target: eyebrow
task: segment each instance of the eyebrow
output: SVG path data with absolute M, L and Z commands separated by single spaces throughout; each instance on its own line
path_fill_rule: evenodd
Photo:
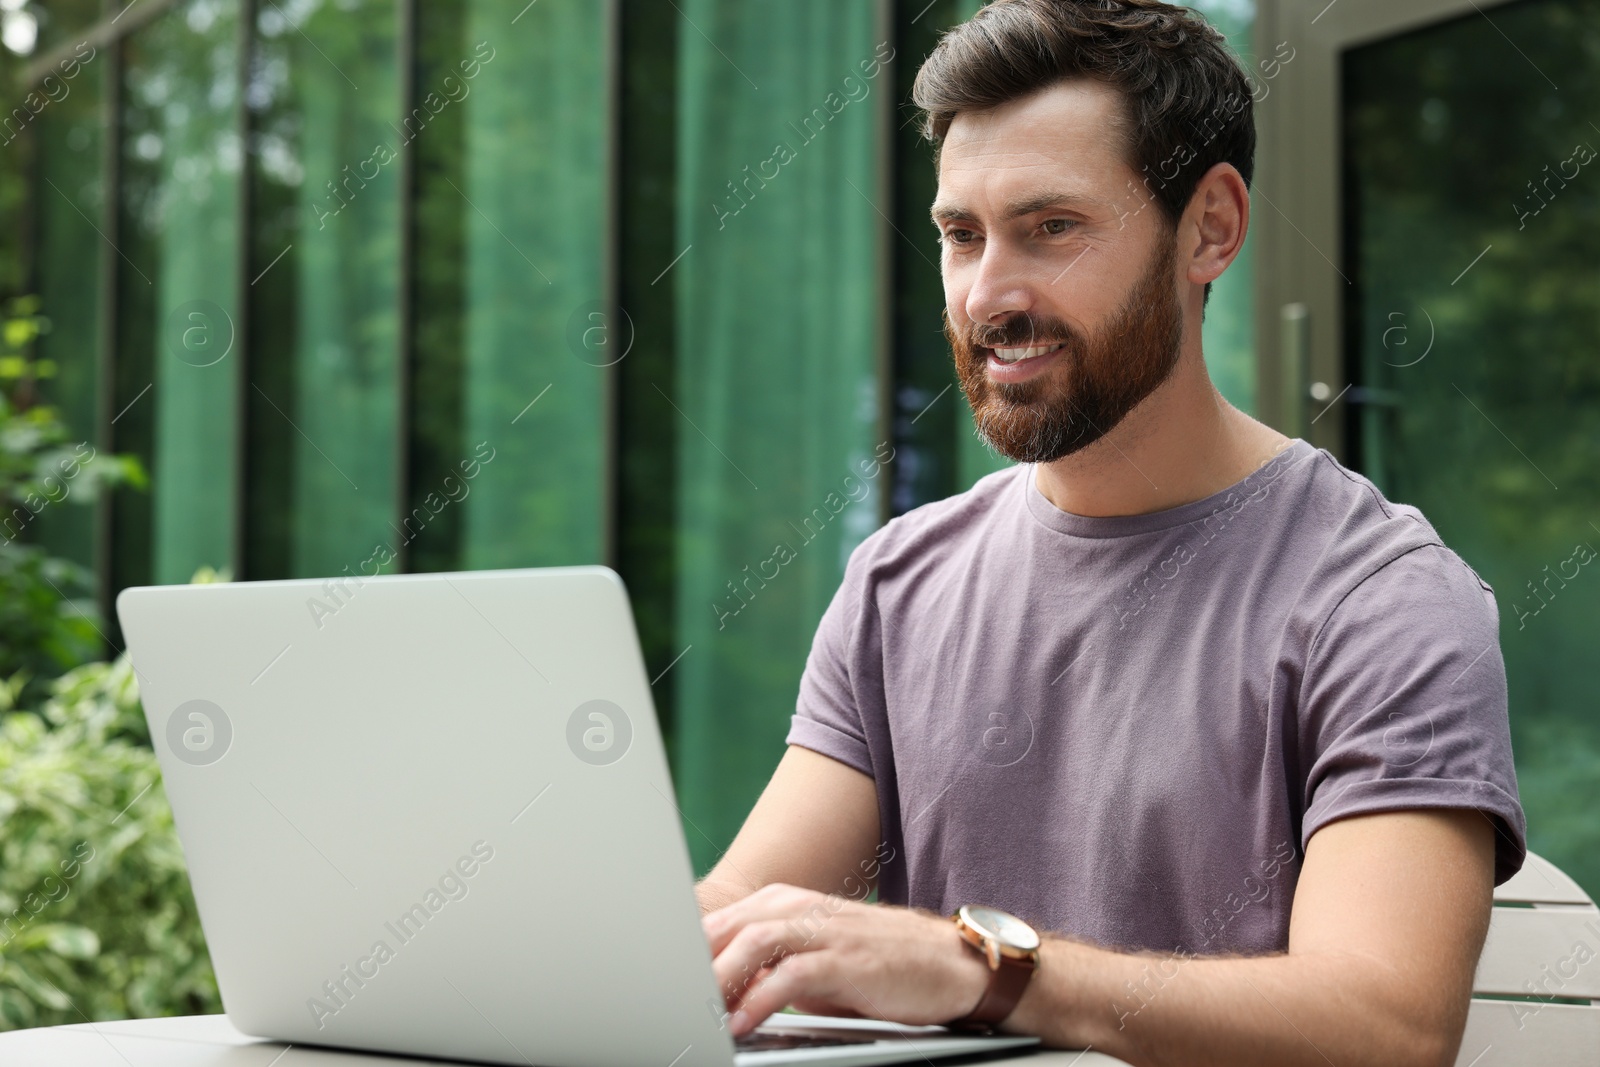
M 1010 220 L 1053 207 L 1099 208 L 1104 206 L 1103 201 L 1095 197 L 1059 191 L 1048 191 L 1011 200 L 1002 209 L 1001 220 Z M 959 203 L 949 203 L 941 204 L 936 202 L 931 208 L 930 215 L 934 223 L 974 218 L 974 212 Z

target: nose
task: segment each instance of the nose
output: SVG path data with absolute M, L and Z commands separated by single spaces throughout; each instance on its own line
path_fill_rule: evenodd
M 1030 311 L 1035 301 L 1033 288 L 1020 260 L 997 242 L 990 242 L 984 249 L 964 305 L 968 316 L 972 322 L 984 325 L 998 325 L 1019 312 Z

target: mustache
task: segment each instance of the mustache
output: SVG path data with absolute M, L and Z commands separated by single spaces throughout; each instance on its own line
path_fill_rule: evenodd
M 984 348 L 1064 344 L 1081 346 L 1083 339 L 1077 332 L 1059 319 L 1037 317 L 1023 311 L 998 325 L 972 323 L 951 331 L 956 334 L 971 348 Z

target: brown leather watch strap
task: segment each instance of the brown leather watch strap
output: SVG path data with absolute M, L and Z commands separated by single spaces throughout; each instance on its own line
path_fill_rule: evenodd
M 1020 1000 L 1035 970 L 1034 959 L 1018 959 L 1001 955 L 999 968 L 991 971 L 990 982 L 984 994 L 972 1012 L 945 1025 L 953 1029 L 989 1031 L 1011 1014 Z

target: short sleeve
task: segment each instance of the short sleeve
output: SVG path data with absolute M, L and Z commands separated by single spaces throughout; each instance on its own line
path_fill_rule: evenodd
M 841 582 L 818 624 L 802 675 L 796 707 L 786 741 L 835 759 L 874 778 L 860 701 L 853 675 L 859 673 L 857 641 L 860 635 L 863 612 L 867 609 L 864 585 L 864 558 L 870 546 L 870 539 L 852 551 Z
M 1496 828 L 1496 885 L 1520 869 L 1526 853 L 1525 820 L 1518 796 L 1510 738 L 1506 676 L 1499 641 L 1498 613 L 1491 591 L 1461 559 L 1442 545 L 1430 544 L 1408 551 L 1368 576 L 1334 607 L 1312 644 L 1303 676 L 1299 730 L 1304 781 L 1302 845 L 1326 823 L 1351 815 L 1407 809 L 1463 808 L 1480 810 Z

